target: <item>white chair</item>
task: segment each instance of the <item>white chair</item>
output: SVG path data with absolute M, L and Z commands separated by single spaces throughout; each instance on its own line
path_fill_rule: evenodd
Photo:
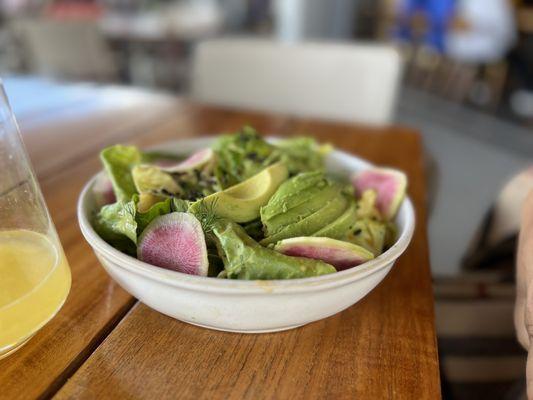
M 200 43 L 195 50 L 192 83 L 192 95 L 195 100 L 206 103 L 290 114 L 302 117 L 311 117 L 376 125 L 384 125 L 392 121 L 401 69 L 400 56 L 393 47 L 382 45 L 316 43 L 289 44 L 257 39 L 228 38 L 211 40 Z

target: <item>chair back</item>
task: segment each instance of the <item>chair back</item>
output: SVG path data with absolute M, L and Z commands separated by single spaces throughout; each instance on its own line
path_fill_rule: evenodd
M 393 47 L 382 45 L 314 43 L 293 44 L 281 43 L 268 40 L 229 38 L 211 40 L 200 43 L 195 50 L 192 79 L 192 97 L 202 102 L 272 112 L 291 114 L 302 117 L 312 117 L 377 125 L 384 125 L 391 122 L 394 112 L 401 68 L 400 55 Z

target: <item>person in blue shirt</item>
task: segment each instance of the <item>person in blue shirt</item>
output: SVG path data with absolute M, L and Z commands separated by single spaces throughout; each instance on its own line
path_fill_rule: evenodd
M 424 44 L 440 53 L 445 53 L 445 46 L 446 32 L 454 13 L 455 0 L 400 0 L 398 6 L 398 23 L 395 30 L 395 37 L 399 39 L 411 42 L 417 39 L 414 36 L 411 22 L 416 15 L 420 14 L 424 15 L 427 22 L 427 28 L 422 39 L 423 44 Z

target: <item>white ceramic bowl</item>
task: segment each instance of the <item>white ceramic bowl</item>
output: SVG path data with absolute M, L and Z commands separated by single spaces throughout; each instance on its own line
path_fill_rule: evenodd
M 252 333 L 279 331 L 293 328 L 331 316 L 353 305 L 376 287 L 392 268 L 396 260 L 404 251 L 410 242 L 414 228 L 414 214 L 411 201 L 406 197 L 399 211 L 396 222 L 399 228 L 399 239 L 390 249 L 378 257 L 364 264 L 341 272 L 310 278 L 287 280 L 253 281 L 231 280 L 193 276 L 156 267 L 119 252 L 100 238 L 89 223 L 95 207 L 91 189 L 95 180 L 94 176 L 84 188 L 78 201 L 78 215 L 81 231 L 107 272 L 127 291 L 150 307 L 162 313 L 185 322 L 217 330 Z M 333 151 L 327 158 L 328 171 L 346 175 L 352 172 L 371 167 L 368 162 L 340 151 Z M 166 150 L 185 155 L 210 144 L 212 138 L 203 138 L 169 143 L 161 147 Z

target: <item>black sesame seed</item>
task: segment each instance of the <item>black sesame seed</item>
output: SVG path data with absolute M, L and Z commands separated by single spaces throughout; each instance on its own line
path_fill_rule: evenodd
M 248 153 L 246 157 L 250 160 L 255 161 L 258 159 L 258 154 L 255 152 L 252 152 Z

